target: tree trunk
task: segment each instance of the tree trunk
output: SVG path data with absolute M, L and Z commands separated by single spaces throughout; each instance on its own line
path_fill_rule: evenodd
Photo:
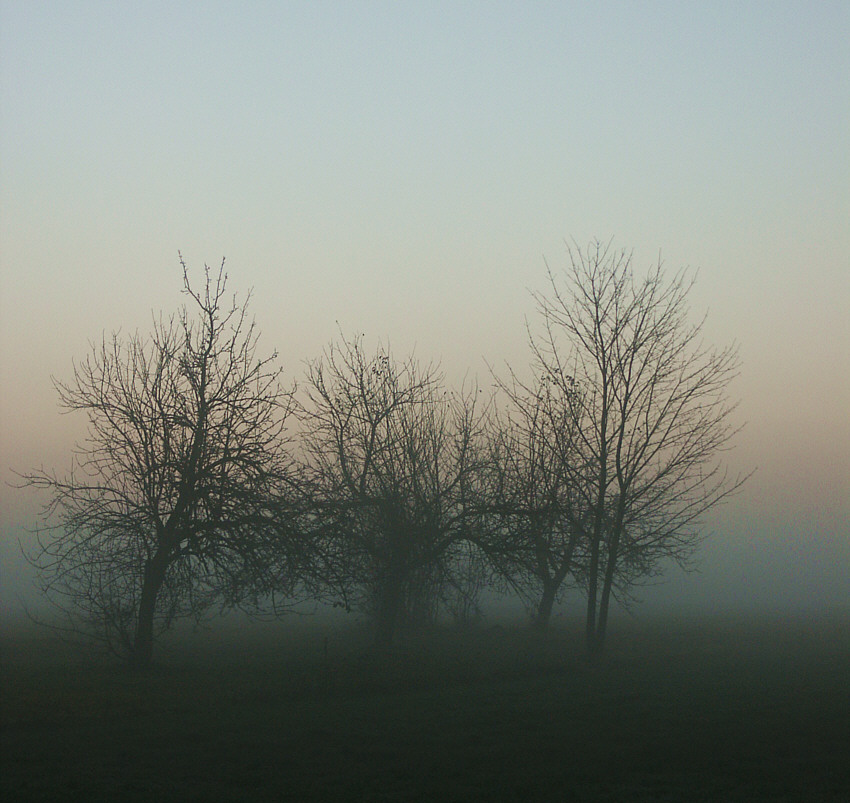
M 380 586 L 376 622 L 376 646 L 384 648 L 391 647 L 393 643 L 403 597 L 403 591 L 401 579 L 396 573 L 392 573 L 383 579 Z
M 618 555 L 619 539 L 619 530 L 613 534 L 609 548 L 601 597 L 597 627 L 596 650 L 601 652 L 604 647 L 611 594 Z
M 597 625 L 597 632 L 595 648 L 596 652 L 601 653 L 604 649 L 606 635 L 610 593 L 610 586 L 606 577 L 604 582 Z
M 588 592 L 586 626 L 586 641 L 588 652 L 592 654 L 596 653 L 598 649 L 597 638 L 597 603 L 600 555 L 600 548 L 602 540 L 605 509 L 605 491 L 607 487 L 607 452 L 603 451 L 601 458 L 601 465 L 597 488 L 597 497 L 594 511 L 590 562 L 588 572 Z M 603 412 L 601 435 L 603 443 L 605 443 L 607 424 L 607 414 Z
M 164 581 L 167 565 L 167 555 L 163 550 L 159 550 L 152 558 L 146 560 L 140 601 L 131 662 L 135 668 L 144 669 L 150 665 L 153 652 L 153 624 L 158 594 Z
M 596 628 L 596 615 L 599 557 L 599 538 L 595 536 L 592 544 L 588 578 L 588 590 L 585 633 L 587 650 L 591 653 L 596 652 L 596 643 L 597 639 Z
M 544 633 L 548 628 L 549 623 L 558 588 L 558 583 L 553 579 L 546 579 L 543 584 L 543 591 L 534 622 L 535 628 Z

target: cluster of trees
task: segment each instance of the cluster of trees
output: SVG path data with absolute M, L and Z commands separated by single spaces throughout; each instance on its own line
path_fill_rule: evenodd
M 701 323 L 689 323 L 686 300 L 691 283 L 681 274 L 666 278 L 659 264 L 644 277 L 635 276 L 629 254 L 596 242 L 584 250 L 568 247 L 569 267 L 558 275 L 550 271 L 548 293 L 536 295 L 540 327 L 529 327 L 530 370 L 496 379 L 493 395 L 474 387 L 448 388 L 438 366 L 394 357 L 387 347 L 368 352 L 361 337 L 340 337 L 308 364 L 300 388 L 286 388 L 274 354 L 262 358 L 248 304 L 226 294 L 226 273 L 206 270 L 204 287 L 196 291 L 181 257 L 187 305 L 173 318 L 156 318 L 150 336 L 106 337 L 57 389 L 63 409 L 87 413 L 89 429 L 68 474 L 37 470 L 23 480 L 48 492 L 43 528 L 32 556 L 46 593 L 68 618 L 68 627 L 89 632 L 140 667 L 150 663 L 155 636 L 182 616 L 198 617 L 214 605 L 283 609 L 295 599 L 312 598 L 369 611 L 378 643 L 388 645 L 404 623 L 433 620 L 442 610 L 461 620 L 473 613 L 483 587 L 513 589 L 534 606 L 536 626 L 545 627 L 559 595 L 570 585 L 585 591 L 587 648 L 603 649 L 611 597 L 627 600 L 636 583 L 656 573 L 665 558 L 686 565 L 699 540 L 702 515 L 740 487 L 743 478 L 727 476 L 719 456 L 735 433 L 726 391 L 739 366 L 735 347 L 717 350 L 701 343 Z

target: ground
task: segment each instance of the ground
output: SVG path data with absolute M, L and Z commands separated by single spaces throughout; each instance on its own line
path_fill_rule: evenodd
M 563 625 L 544 639 L 522 627 L 435 630 L 406 636 L 392 652 L 374 652 L 362 629 L 309 623 L 256 625 L 246 632 L 214 627 L 204 634 L 170 639 L 149 673 L 132 673 L 108 657 L 59 642 L 42 632 L 5 627 L 2 638 L 2 728 L 0 746 L 0 792 L 3 800 L 220 801 L 598 801 L 845 801 L 850 793 L 850 620 L 838 616 L 785 620 L 713 620 L 632 622 L 613 627 L 606 656 L 593 662 L 584 655 L 580 627 Z

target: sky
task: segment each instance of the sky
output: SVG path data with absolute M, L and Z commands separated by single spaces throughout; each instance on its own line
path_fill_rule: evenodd
M 758 470 L 740 495 L 708 520 L 698 575 L 671 571 L 666 583 L 642 591 L 645 609 L 813 611 L 850 604 L 850 8 L 847 2 L 394 3 L 390 2 L 113 2 L 0 0 L 0 613 L 17 610 L 31 580 L 16 544 L 37 521 L 38 498 L 13 486 L 16 471 L 69 466 L 73 444 L 85 434 L 82 420 L 60 414 L 50 377 L 65 378 L 103 332 L 148 330 L 153 310 L 175 311 L 182 303 L 179 250 L 194 276 L 225 258 L 232 290 L 253 291 L 252 308 L 268 351 L 276 349 L 293 381 L 340 331 L 390 343 L 396 354 L 439 360 L 452 382 L 467 376 L 489 385 L 489 366 L 528 365 L 525 326 L 536 315 L 530 291 L 546 289 L 546 263 L 556 271 L 567 262 L 565 241 L 583 245 L 596 238 L 632 250 L 637 271 L 656 263 L 699 271 L 691 302 L 695 320 L 707 312 L 706 337 L 719 345 L 738 342 L 743 368 L 732 390 L 744 428 L 727 460 L 733 471 Z

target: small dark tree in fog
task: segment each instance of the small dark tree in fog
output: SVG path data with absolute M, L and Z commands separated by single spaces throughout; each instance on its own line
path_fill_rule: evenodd
M 367 356 L 358 337 L 330 345 L 322 357 L 309 364 L 306 398 L 299 411 L 303 426 L 307 482 L 312 498 L 312 518 L 318 531 L 326 577 L 347 602 L 352 596 L 373 613 L 378 644 L 389 645 L 403 616 L 417 606 L 431 605 L 428 589 L 440 584 L 450 569 L 452 546 L 463 536 L 466 499 L 476 456 L 475 447 L 478 419 L 474 395 L 454 395 L 443 389 L 442 378 L 433 366 L 422 367 L 413 357 L 397 363 L 386 349 L 379 348 L 374 356 Z
M 474 524 L 468 524 L 469 537 L 452 544 L 447 581 L 441 590 L 441 604 L 456 626 L 464 627 L 469 626 L 480 620 L 482 616 L 481 594 L 487 589 L 495 586 L 499 578 L 494 575 L 491 564 L 485 553 L 477 543 L 473 535 L 476 529 Z M 478 502 L 472 501 L 471 508 L 475 508 Z
M 576 499 L 557 443 L 576 425 L 566 416 L 563 403 L 559 403 L 560 389 L 545 381 L 538 381 L 528 389 L 514 378 L 511 383 L 497 382 L 509 405 L 491 418 L 489 429 L 489 451 L 484 494 L 487 524 L 482 529 L 481 544 L 496 569 L 519 594 L 535 606 L 535 627 L 546 629 L 560 591 L 575 569 L 577 550 L 581 548 L 580 527 L 574 525 L 582 499 Z
M 693 283 L 680 274 L 667 280 L 659 263 L 644 277 L 634 275 L 630 255 L 595 242 L 585 251 L 568 247 L 570 266 L 560 275 L 549 272 L 551 292 L 536 297 L 544 328 L 532 341 L 536 373 L 557 391 L 564 404 L 564 421 L 557 439 L 564 475 L 576 502 L 571 524 L 582 533 L 585 555 L 583 572 L 587 594 L 586 634 L 589 648 L 595 652 L 604 645 L 611 595 L 654 572 L 661 560 L 671 558 L 686 566 L 698 541 L 701 517 L 739 487 L 744 479 L 728 476 L 718 456 L 735 433 L 726 391 L 740 366 L 734 346 L 717 350 L 702 344 L 702 323 L 688 323 L 687 295 Z
M 70 383 L 55 382 L 63 409 L 88 415 L 88 437 L 78 448 L 75 464 L 67 477 L 42 470 L 27 476 L 25 481 L 52 493 L 46 512 L 51 526 L 39 533 L 39 549 L 32 557 L 48 594 L 69 615 L 73 628 L 88 626 L 115 651 L 143 667 L 150 662 L 155 634 L 168 627 L 177 616 L 199 616 L 215 601 L 234 603 L 250 593 L 261 593 L 279 584 L 279 579 L 268 576 L 268 568 L 280 564 L 282 501 L 287 496 L 284 431 L 291 395 L 282 389 L 274 355 L 263 359 L 256 355 L 258 332 L 247 314 L 247 306 L 225 297 L 226 273 L 206 271 L 205 288 L 195 291 L 181 257 L 188 305 L 176 318 L 154 320 L 152 334 L 105 338 L 75 369 Z

